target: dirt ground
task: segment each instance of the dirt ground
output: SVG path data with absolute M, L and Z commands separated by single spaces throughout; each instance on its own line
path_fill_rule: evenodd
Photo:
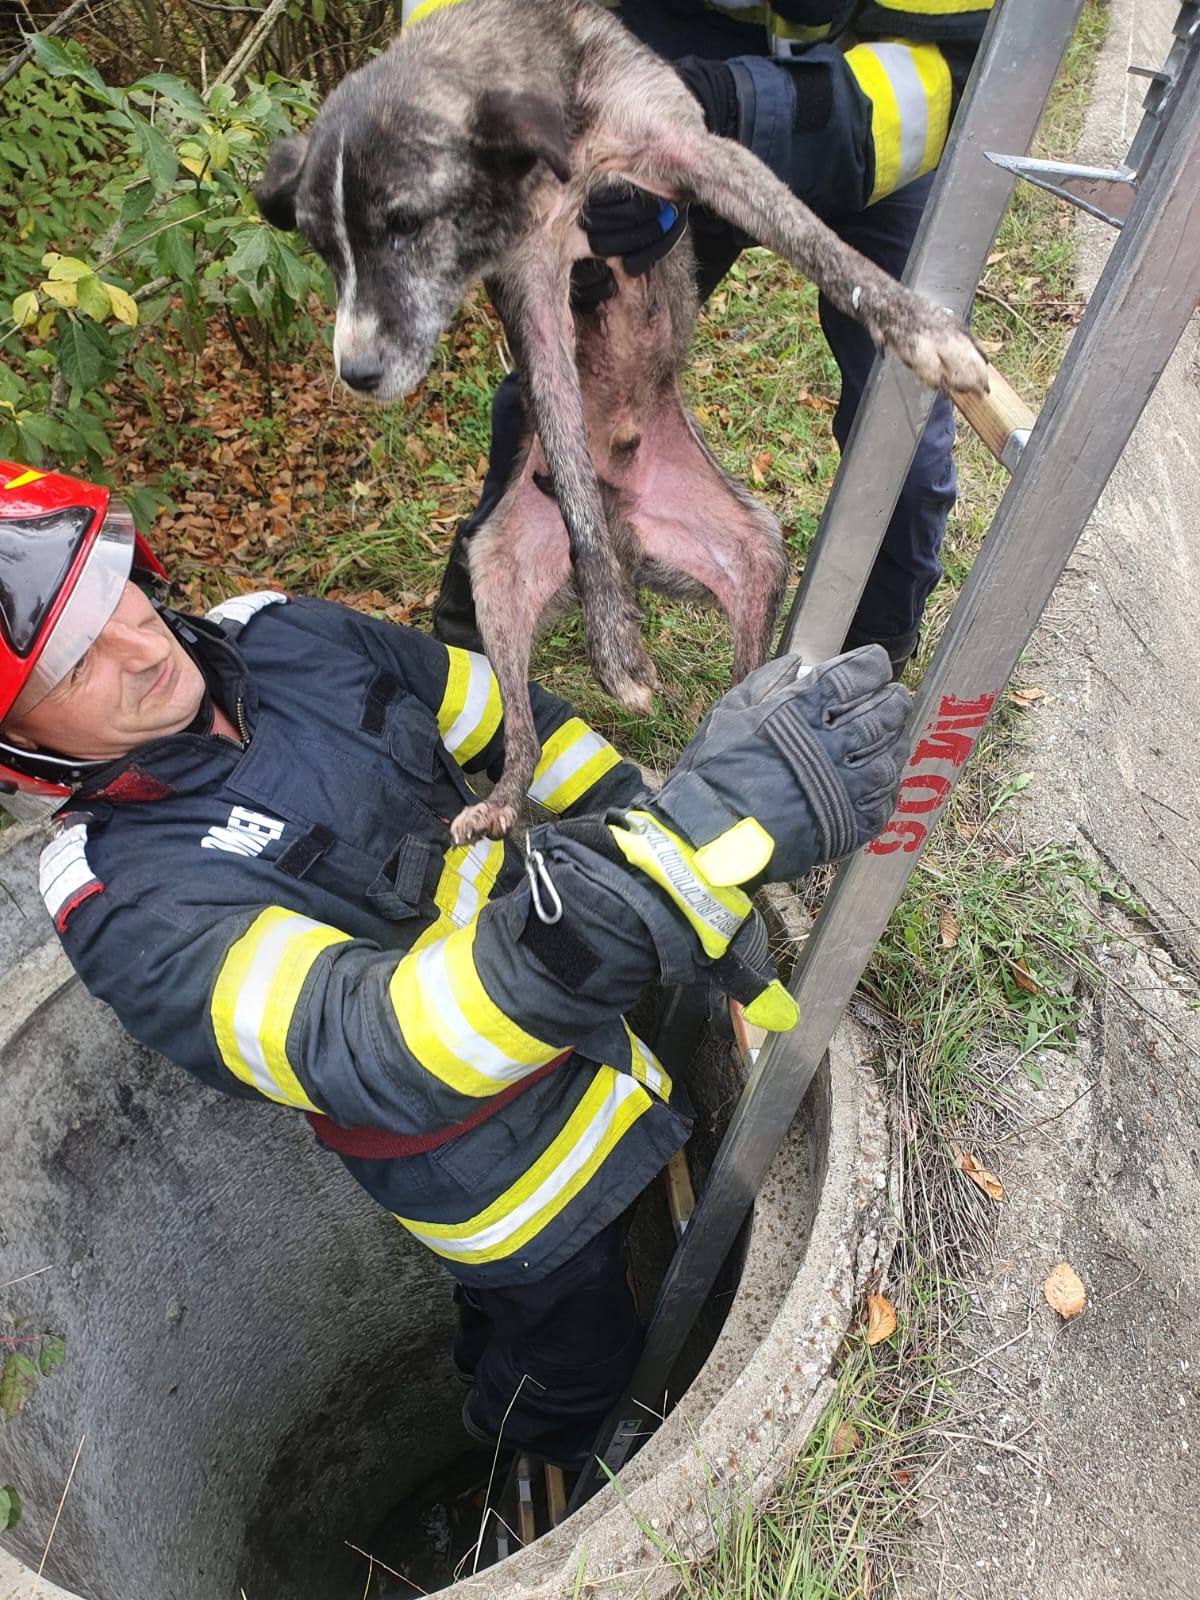
M 927 1485 L 919 1552 L 905 1589 L 908 1600 L 1168 1600 L 1200 1596 L 1200 1262 L 1200 858 L 1196 846 L 1200 760 L 1193 731 L 1200 664 L 1200 553 L 1194 509 L 1200 499 L 1200 336 L 1193 322 L 1152 401 L 1043 622 L 1030 656 L 1040 688 L 1023 829 L 1028 843 L 1065 839 L 1091 851 L 1131 886 L 1150 912 L 1147 923 L 1107 908 L 1108 942 L 1094 952 L 1107 982 L 1074 1055 L 1042 1054 L 1043 1090 L 1025 1083 L 1024 1130 L 999 1142 L 993 1163 L 1006 1188 L 993 1264 L 971 1291 L 966 1340 L 957 1360 L 953 1449 Z M 1142 84 L 1126 75 L 1128 64 L 1161 64 L 1178 8 L 1172 0 L 1116 0 L 1079 159 L 1111 166 L 1124 154 L 1140 114 Z M 1066 1323 L 1045 1303 L 1041 1283 L 1059 1260 L 1072 1264 L 1088 1291 L 1084 1312 Z M 1113 237 L 1102 224 L 1082 225 L 1085 288 L 1093 286 Z

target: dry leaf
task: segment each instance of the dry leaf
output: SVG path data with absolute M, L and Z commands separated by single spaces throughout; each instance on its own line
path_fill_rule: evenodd
M 1030 973 L 1023 959 L 1019 959 L 1014 961 L 1010 960 L 1009 965 L 1018 988 L 1027 993 L 1034 995 L 1040 993 L 1040 986 Z
M 1045 691 L 1037 686 L 1012 690 L 1009 697 L 1013 703 L 1023 707 L 1028 706 L 1045 697 Z
M 752 481 L 759 485 L 765 483 L 766 475 L 773 462 L 773 455 L 771 451 L 765 450 L 755 456 L 750 463 L 750 474 Z
M 902 1487 L 907 1486 L 911 1479 L 911 1473 L 907 1470 L 901 1469 L 894 1473 L 895 1482 Z
M 969 1152 L 962 1150 L 952 1143 L 950 1147 L 956 1166 L 992 1199 L 998 1201 L 1004 1198 L 1003 1184 Z
M 897 1320 L 894 1308 L 886 1298 L 880 1295 L 871 1294 L 867 1296 L 868 1320 L 866 1339 L 867 1344 L 873 1346 L 889 1338 L 896 1330 Z
M 948 910 L 942 910 L 939 923 L 941 944 L 945 949 L 957 945 L 960 930 L 958 922 Z
M 1064 1320 L 1073 1317 L 1083 1310 L 1086 1303 L 1086 1292 L 1083 1283 L 1070 1265 L 1061 1261 L 1052 1270 L 1044 1282 L 1043 1289 L 1047 1302 Z
M 831 1453 L 837 1456 L 844 1456 L 857 1449 L 861 1441 L 858 1431 L 848 1421 L 842 1421 L 835 1430 L 830 1441 L 830 1447 Z

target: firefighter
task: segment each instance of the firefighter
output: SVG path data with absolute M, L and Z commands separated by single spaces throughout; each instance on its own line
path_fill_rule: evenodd
M 903 273 L 956 107 L 987 21 L 992 0 L 779 0 L 765 6 L 741 0 L 640 0 L 616 8 L 629 29 L 669 59 L 703 107 L 709 131 L 745 144 L 846 242 L 897 278 Z M 883 643 L 897 678 L 916 648 L 926 601 L 941 575 L 940 547 L 956 494 L 953 406 L 937 398 L 843 647 Z M 498 388 L 493 403 L 491 460 L 478 507 L 458 528 L 434 614 L 434 634 L 448 643 L 479 648 L 464 546 L 502 496 L 523 434 L 523 416 L 518 384 L 511 374 Z M 621 256 L 627 272 L 642 273 L 672 247 L 688 220 L 687 214 L 637 191 L 612 188 L 592 194 L 583 221 L 598 257 Z M 839 447 L 844 447 L 876 353 L 868 333 L 821 297 L 820 324 L 840 370 L 841 390 L 832 428 Z M 693 207 L 690 222 L 701 296 L 707 299 L 750 239 Z M 595 304 L 613 289 L 611 274 L 597 275 L 582 264 L 576 270 L 576 305 Z
M 897 790 L 908 700 L 876 646 L 802 673 L 795 657 L 763 667 L 716 705 L 659 791 L 562 702 L 533 687 L 542 754 L 530 791 L 553 818 L 515 840 L 452 848 L 447 821 L 472 797 L 471 779 L 502 759 L 504 713 L 486 659 L 329 603 L 267 591 L 226 601 L 204 619 L 175 613 L 144 592 L 164 571 L 108 489 L 0 462 L 0 782 L 60 799 L 40 867 L 43 900 L 77 973 L 133 1036 L 224 1094 L 293 1108 L 376 1201 L 450 1269 L 461 1314 L 454 1354 L 467 1388 L 463 1422 L 474 1436 L 521 1446 L 570 1469 L 583 1461 L 597 1425 L 630 1376 L 642 1336 L 624 1276 L 624 1213 L 689 1132 L 687 1096 L 623 1019 L 647 982 L 725 981 L 767 1027 L 795 1021 L 792 1000 L 755 950 L 749 891 L 860 848 L 888 822 Z

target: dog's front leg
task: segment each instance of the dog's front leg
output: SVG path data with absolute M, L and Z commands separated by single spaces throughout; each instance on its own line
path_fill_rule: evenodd
M 498 288 L 503 320 L 514 344 L 525 392 L 549 470 L 557 503 L 568 532 L 573 575 L 578 589 L 591 668 L 603 688 L 625 709 L 645 715 L 651 710 L 656 674 L 639 635 L 640 613 L 632 581 L 621 565 L 611 540 L 590 451 L 576 365 L 574 327 L 569 305 L 570 268 L 574 252 L 569 234 L 540 232 L 512 259 Z
M 927 386 L 944 392 L 986 393 L 987 363 L 972 338 L 952 313 L 909 290 L 854 250 L 813 214 L 759 159 L 734 140 L 667 124 L 645 137 L 633 163 L 622 163 L 621 171 L 631 180 L 703 205 L 796 266 L 819 287 L 836 307 L 865 325 L 879 349 L 891 349 Z

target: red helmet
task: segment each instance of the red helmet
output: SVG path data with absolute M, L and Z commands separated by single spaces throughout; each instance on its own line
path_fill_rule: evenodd
M 57 473 L 30 469 L 0 460 L 0 730 L 7 716 L 27 712 L 63 679 L 92 643 L 113 613 L 129 576 L 165 580 L 165 570 L 134 528 L 129 510 L 105 488 Z M 0 731 L 0 787 L 56 796 L 68 795 L 89 764 L 22 750 L 6 741 Z

